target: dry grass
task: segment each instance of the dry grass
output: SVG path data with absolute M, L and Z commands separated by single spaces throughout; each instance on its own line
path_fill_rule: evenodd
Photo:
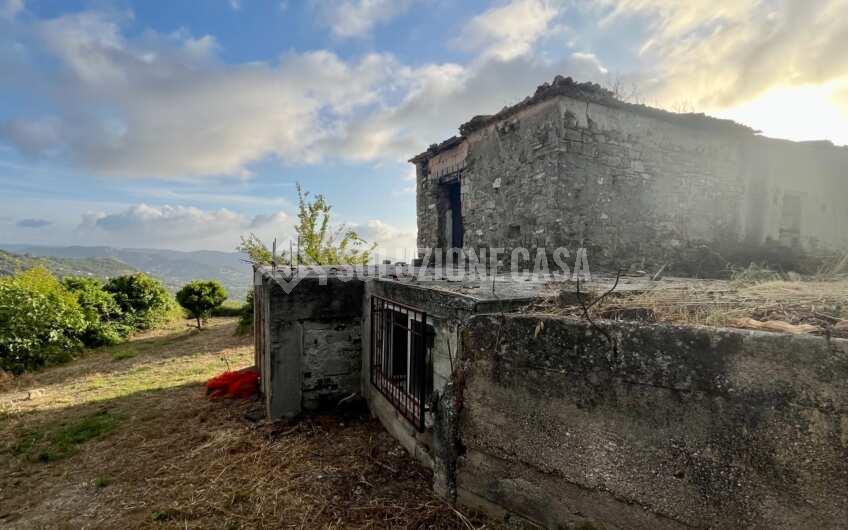
M 378 424 L 362 414 L 312 418 L 295 424 L 253 423 L 243 418 L 256 403 L 206 400 L 202 382 L 225 368 L 224 357 L 233 369 L 252 364 L 251 339 L 234 337 L 235 319 L 213 319 L 208 329 L 200 332 L 180 327 L 139 337 L 121 349 L 129 354 L 114 356 L 114 348 L 93 351 L 74 363 L 3 383 L 0 395 L 0 527 L 9 528 L 466 528 L 486 526 L 483 520 L 462 515 L 432 495 L 430 472 L 416 464 Z
M 778 321 L 796 325 L 807 324 L 816 326 L 820 333 L 829 333 L 835 337 L 848 338 L 848 280 L 814 281 L 796 281 L 774 280 L 764 276 L 761 282 L 748 277 L 746 281 L 695 281 L 674 286 L 659 284 L 655 287 L 630 293 L 614 292 L 589 309 L 590 316 L 594 319 L 638 320 L 721 327 L 733 327 L 750 318 L 760 321 Z M 555 292 L 549 298 L 528 310 L 557 313 L 583 318 L 583 309 L 578 305 L 563 305 L 558 303 Z M 599 293 L 589 293 L 587 305 L 599 297 Z

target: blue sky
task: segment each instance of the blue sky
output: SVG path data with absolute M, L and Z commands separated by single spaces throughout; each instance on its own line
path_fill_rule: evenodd
M 117 1 L 0 0 L 0 242 L 232 250 L 240 235 L 252 231 L 266 239 L 291 235 L 297 182 L 313 192 L 325 194 L 335 207 L 336 221 L 349 223 L 387 250 L 415 247 L 415 198 L 409 157 L 456 132 L 457 126 L 477 113 L 492 113 L 523 98 L 557 73 L 625 88 L 624 97 L 666 108 L 702 111 L 743 121 L 769 135 L 800 140 L 826 138 L 848 144 L 848 39 L 847 0 L 693 0 L 685 2 L 658 0 L 500 0 L 496 2 L 432 0 L 285 0 Z

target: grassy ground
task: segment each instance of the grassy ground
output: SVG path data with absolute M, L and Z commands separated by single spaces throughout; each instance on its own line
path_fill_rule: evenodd
M 783 329 L 798 327 L 797 332 L 825 335 L 835 338 L 848 338 L 848 280 L 843 277 L 826 280 L 794 280 L 774 279 L 774 272 L 744 281 L 697 280 L 669 286 L 660 282 L 643 290 L 615 291 L 608 293 L 587 293 L 586 309 L 575 303 L 561 303 L 559 297 L 559 285 L 553 283 L 547 297 L 528 307 L 525 311 L 558 314 L 584 318 L 586 312 L 594 319 L 632 320 L 706 326 L 767 329 L 753 326 L 752 319 L 757 323 L 784 324 Z M 770 331 L 781 331 L 780 326 L 771 326 Z
M 93 351 L 73 363 L 0 383 L 0 528 L 466 528 L 483 526 L 483 521 L 461 515 L 431 494 L 429 471 L 416 465 L 376 421 L 356 413 L 345 417 L 315 417 L 290 425 L 247 421 L 244 414 L 257 406 L 250 402 L 208 401 L 202 382 L 229 367 L 239 368 L 253 364 L 251 339 L 234 337 L 235 319 L 213 319 L 205 331 L 192 330 L 183 323 L 138 337 L 125 345 Z

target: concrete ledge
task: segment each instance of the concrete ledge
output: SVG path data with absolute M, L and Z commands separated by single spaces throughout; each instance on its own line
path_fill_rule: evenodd
M 392 404 L 373 388 L 368 388 L 366 396 L 372 414 L 379 419 L 388 432 L 404 447 L 409 454 L 423 465 L 433 470 L 434 463 L 430 453 L 430 449 L 432 442 L 432 433 L 418 433 L 412 425 L 402 417 Z

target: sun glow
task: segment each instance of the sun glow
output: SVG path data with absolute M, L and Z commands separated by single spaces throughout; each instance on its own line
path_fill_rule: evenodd
M 838 145 L 848 145 L 848 79 L 820 85 L 808 85 L 773 88 L 754 99 L 734 107 L 714 110 L 707 113 L 723 118 L 729 118 L 759 130 L 766 136 L 800 141 L 811 140 L 829 140 Z

